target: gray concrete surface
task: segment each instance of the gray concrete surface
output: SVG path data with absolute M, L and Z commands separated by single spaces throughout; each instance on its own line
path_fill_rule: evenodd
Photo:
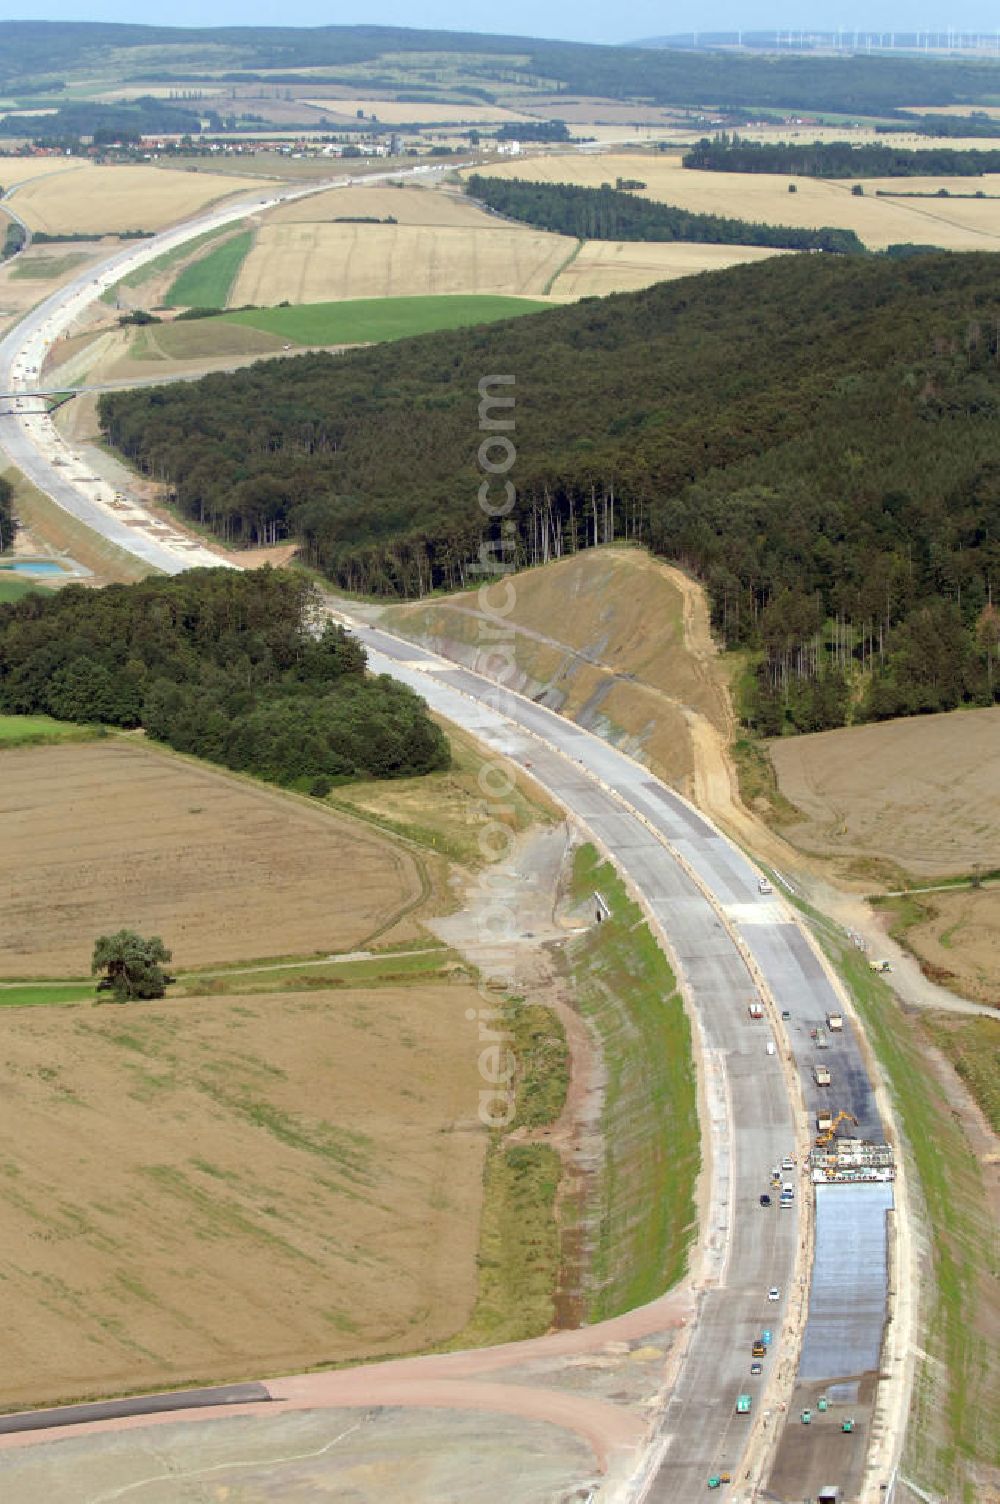
M 878 1368 L 881 1330 L 884 1325 L 887 1277 L 887 1213 L 893 1208 L 892 1184 L 816 1185 L 816 1238 L 809 1314 L 798 1372 L 801 1380 L 846 1381 Z

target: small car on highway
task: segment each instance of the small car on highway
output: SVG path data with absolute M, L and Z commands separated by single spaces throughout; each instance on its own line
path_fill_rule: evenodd
M 770 1195 L 766 1194 L 760 1194 L 759 1203 L 761 1207 L 770 1207 L 772 1203 Z
M 768 1300 L 771 1302 L 776 1302 L 780 1300 L 780 1291 L 778 1287 L 771 1287 L 768 1292 Z
M 758 1376 L 762 1374 L 763 1370 L 763 1364 L 759 1361 L 754 1361 L 751 1365 L 750 1372 L 752 1376 Z

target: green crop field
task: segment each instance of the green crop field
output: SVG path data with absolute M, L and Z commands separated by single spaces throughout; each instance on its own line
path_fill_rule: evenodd
M 537 300 L 486 294 L 482 295 L 439 295 L 364 299 L 245 311 L 225 315 L 225 320 L 280 335 L 302 345 L 352 344 L 387 341 L 430 332 L 496 321 L 536 312 L 550 305 Z
M 224 307 L 238 272 L 253 243 L 254 233 L 248 230 L 240 233 L 225 241 L 182 270 L 171 286 L 165 300 L 167 307 L 190 307 L 209 308 Z

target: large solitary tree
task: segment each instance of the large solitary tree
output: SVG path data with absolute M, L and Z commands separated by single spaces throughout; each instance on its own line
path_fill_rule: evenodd
M 98 984 L 98 991 L 111 991 L 118 1003 L 138 998 L 146 999 L 164 997 L 166 988 L 174 979 L 165 973 L 162 964 L 170 961 L 171 955 L 158 935 L 147 939 L 132 931 L 123 929 L 115 933 L 98 937 L 95 943 L 92 961 L 92 974 L 105 973 Z

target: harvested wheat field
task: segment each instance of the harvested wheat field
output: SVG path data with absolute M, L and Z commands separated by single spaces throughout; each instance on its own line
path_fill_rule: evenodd
M 84 744 L 11 749 L 0 753 L 0 871 L 3 923 L 0 933 L 0 977 L 85 975 L 95 936 L 123 926 L 162 936 L 179 968 L 258 957 L 350 950 L 382 931 L 398 941 L 416 934 L 413 919 L 398 920 L 419 905 L 425 880 L 413 857 L 376 833 L 301 800 L 157 750 L 138 741 L 111 739 Z
M 402 225 L 434 225 L 448 228 L 465 226 L 493 231 L 497 229 L 497 221 L 462 193 L 451 190 L 406 185 L 396 189 L 381 182 L 370 185 L 331 189 L 301 200 L 281 205 L 265 213 L 264 222 L 267 226 L 297 223 L 330 223 L 338 219 L 355 217 L 394 218 Z
M 675 786 L 693 793 L 695 776 L 694 727 L 714 743 L 728 737 L 729 714 L 726 690 L 710 635 L 705 595 L 679 572 L 637 549 L 600 548 L 509 577 L 516 604 L 504 620 L 514 631 L 514 668 L 485 641 L 473 599 L 466 595 L 386 609 L 381 618 L 391 629 L 431 645 L 551 705 L 633 753 Z
M 914 877 L 970 873 L 976 865 L 995 867 L 1000 841 L 1000 707 L 918 717 L 776 740 L 768 744 L 782 793 L 804 814 L 802 821 L 782 826 L 782 834 L 800 848 L 819 854 L 888 861 Z
M 587 241 L 557 278 L 552 288 L 553 295 L 559 298 L 575 298 L 641 289 L 658 282 L 761 260 L 778 253 L 766 248 L 687 243 L 660 243 Z
M 16 195 L 16 209 L 33 230 L 50 233 L 127 231 L 133 229 L 156 230 L 177 222 L 236 192 L 247 192 L 246 179 L 221 175 L 208 176 L 141 165 L 95 166 L 82 162 L 71 171 L 26 184 Z
M 48 177 L 56 174 L 77 171 L 81 166 L 80 158 L 68 160 L 64 157 L 5 157 L 0 160 L 0 184 L 8 195 L 11 188 L 24 182 L 29 179 Z M 20 192 L 17 197 L 20 201 Z
M 294 223 L 262 226 L 230 294 L 230 304 L 314 303 L 337 299 L 468 292 L 536 295 L 543 293 L 577 243 L 565 237 L 524 229 L 501 227 L 486 229 L 414 225 Z
M 1 1010 L 0 1046 L 5 1085 L 0 1101 L 5 1167 L 1 1188 L 0 1319 L 6 1339 L 0 1406 L 14 1408 L 83 1396 L 247 1376 L 369 1354 L 408 1352 L 445 1338 L 461 1326 L 473 1306 L 485 1136 L 476 1121 L 478 1040 L 465 1012 L 479 1004 L 471 986 L 439 980 L 409 987 L 186 999 L 162 1003 Z
M 489 174 L 545 182 L 567 182 L 594 187 L 615 182 L 618 177 L 637 179 L 648 185 L 639 196 L 665 202 L 684 209 L 770 223 L 809 228 L 831 226 L 853 229 L 871 249 L 908 241 L 956 249 L 990 250 L 1000 247 L 1000 177 L 864 180 L 864 197 L 854 197 L 850 180 L 833 181 L 778 175 L 693 171 L 682 168 L 680 155 L 610 154 L 538 157 L 526 162 L 507 162 L 489 166 Z M 954 194 L 981 191 L 998 197 L 982 199 L 876 198 L 876 190 L 936 195 L 943 188 Z M 797 186 L 794 195 L 787 191 L 790 181 Z

